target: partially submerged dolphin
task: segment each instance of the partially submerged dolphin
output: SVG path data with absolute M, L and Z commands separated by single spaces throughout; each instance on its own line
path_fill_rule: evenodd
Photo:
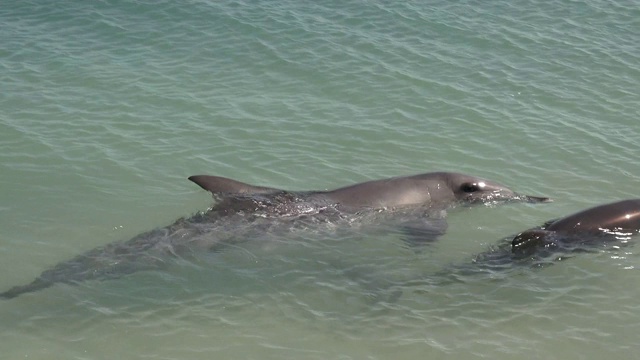
M 448 277 L 460 275 L 470 275 L 487 270 L 496 271 L 511 269 L 514 265 L 539 267 L 551 264 L 557 260 L 562 260 L 572 253 L 587 252 L 611 244 L 618 246 L 623 245 L 629 241 L 631 237 L 640 233 L 640 199 L 629 199 L 601 205 L 577 212 L 562 218 L 549 221 L 542 225 L 522 232 L 516 235 L 505 238 L 490 250 L 475 256 L 472 264 L 450 269 L 442 273 Z
M 422 174 L 369 181 L 328 191 L 305 191 L 293 192 L 270 188 L 251 185 L 223 177 L 203 175 L 192 176 L 188 178 L 204 189 L 209 191 L 215 196 L 246 194 L 253 195 L 263 195 L 290 194 L 298 201 L 324 205 L 330 204 L 336 206 L 342 211 L 351 212 L 366 209 L 386 209 L 409 206 L 420 207 L 438 207 L 446 208 L 458 203 L 488 203 L 512 200 L 516 200 L 532 202 L 549 202 L 549 198 L 518 194 L 498 183 L 472 176 L 449 172 L 434 172 Z
M 640 231 L 640 199 L 630 199 L 602 205 L 587 209 L 554 221 L 550 221 L 539 227 L 527 230 L 515 236 L 511 243 L 511 249 L 513 254 L 518 257 L 527 257 L 542 251 L 547 252 L 567 250 L 579 250 L 589 246 L 616 240 L 625 240 Z
M 187 219 L 181 218 L 172 225 L 141 234 L 125 242 L 118 242 L 94 249 L 46 270 L 32 282 L 26 285 L 14 287 L 0 294 L 1 298 L 13 298 L 22 294 L 46 288 L 56 283 L 76 283 L 87 280 L 116 278 L 138 271 L 162 268 L 170 256 L 181 256 L 200 249 L 212 249 L 239 238 L 250 237 L 274 227 L 287 228 L 304 221 L 339 222 L 341 218 L 369 212 L 409 213 L 415 217 L 403 224 L 408 229 L 416 232 L 421 236 L 434 237 L 443 233 L 445 229 L 423 219 L 436 211 L 443 211 L 456 204 L 489 203 L 512 200 L 534 202 L 548 201 L 548 198 L 520 195 L 501 185 L 481 178 L 456 173 L 438 172 L 365 182 L 329 191 L 290 191 L 251 185 L 227 178 L 203 175 L 193 176 L 189 179 L 213 194 L 217 202 L 211 209 Z

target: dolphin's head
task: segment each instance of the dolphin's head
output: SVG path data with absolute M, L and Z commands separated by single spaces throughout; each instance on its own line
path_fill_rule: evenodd
M 519 194 L 504 186 L 498 183 L 488 180 L 472 176 L 456 173 L 443 173 L 444 179 L 456 199 L 464 203 L 473 204 L 477 203 L 490 204 L 506 201 L 546 202 L 551 201 L 550 198 L 525 195 Z

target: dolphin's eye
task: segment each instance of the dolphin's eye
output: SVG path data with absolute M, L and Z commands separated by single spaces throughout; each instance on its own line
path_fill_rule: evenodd
M 471 193 L 476 192 L 480 190 L 480 187 L 475 183 L 465 183 L 461 185 L 460 190 L 467 193 Z

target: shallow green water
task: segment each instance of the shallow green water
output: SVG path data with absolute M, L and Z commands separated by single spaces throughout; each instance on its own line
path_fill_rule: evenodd
M 450 213 L 448 233 L 424 252 L 407 249 L 397 237 L 385 235 L 350 238 L 324 238 L 311 232 L 307 243 L 251 244 L 219 254 L 205 254 L 196 261 L 179 262 L 166 272 L 139 273 L 116 281 L 87 283 L 76 287 L 61 285 L 0 304 L 0 346 L 3 358 L 60 359 L 154 358 L 159 359 L 246 358 L 339 359 L 492 358 L 634 358 L 640 325 L 637 246 L 581 256 L 540 271 L 524 271 L 517 276 L 440 286 L 428 283 L 429 276 L 452 264 L 469 262 L 473 255 L 505 236 L 595 204 L 638 196 L 640 137 L 640 6 L 632 1 L 400 2 L 371 1 L 359 2 L 240 1 L 144 2 L 20 1 L 0 6 L 0 95 L 0 290 L 30 281 L 48 267 L 84 251 L 164 225 L 210 206 L 210 196 L 185 179 L 191 174 L 218 174 L 251 183 L 290 189 L 325 189 L 377 178 L 441 170 L 457 171 L 490 178 L 521 192 L 554 197 L 554 204 L 458 209 Z M 389 292 L 371 290 L 417 278 L 426 279 L 422 286 L 405 287 L 397 299 L 387 299 Z

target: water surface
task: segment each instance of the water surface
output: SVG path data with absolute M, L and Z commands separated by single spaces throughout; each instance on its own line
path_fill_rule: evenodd
M 470 173 L 504 183 L 521 192 L 554 197 L 553 204 L 457 209 L 449 213 L 449 230 L 438 242 L 420 251 L 406 247 L 398 234 L 336 235 L 310 230 L 299 242 L 286 240 L 247 245 L 174 263 L 168 271 L 140 273 L 115 281 L 56 286 L 0 304 L 0 345 L 4 358 L 57 359 L 157 358 L 163 359 L 240 358 L 342 359 L 489 358 L 633 358 L 640 326 L 637 248 L 609 249 L 576 257 L 546 269 L 444 285 L 436 283 L 432 275 L 453 264 L 464 263 L 503 237 L 596 204 L 638 197 L 640 110 L 640 8 L 633 1 L 399 2 L 200 1 L 176 2 L 113 1 L 89 2 L 66 0 L 48 4 L 34 1 L 9 2 L 0 8 L 0 75 L 3 86 L 0 99 L 0 290 L 30 281 L 50 266 L 98 246 L 128 238 L 209 207 L 210 196 L 185 179 L 204 172 L 262 185 L 291 189 L 325 189 L 377 178 L 442 170 Z

